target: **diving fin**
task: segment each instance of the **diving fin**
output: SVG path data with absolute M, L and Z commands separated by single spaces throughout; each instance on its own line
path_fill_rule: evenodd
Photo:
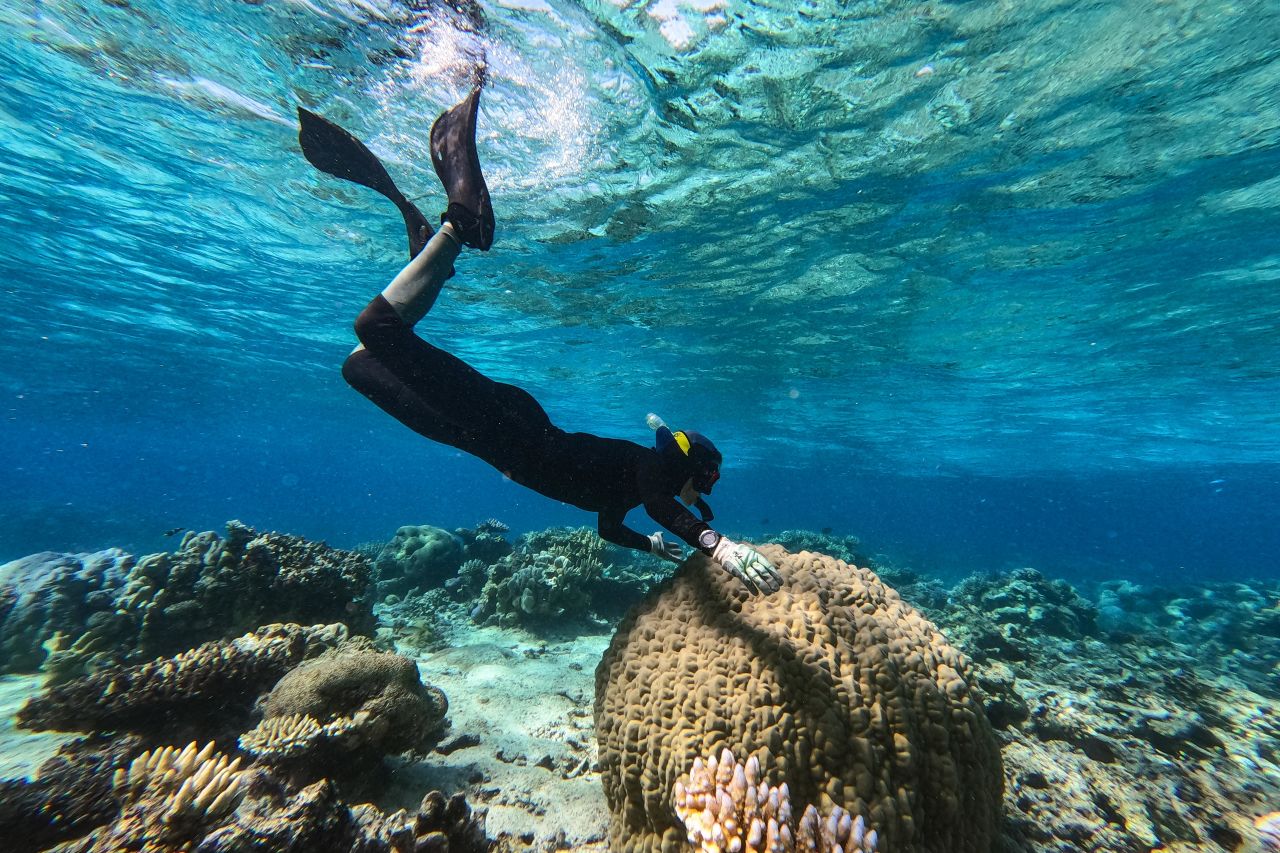
M 299 106 L 299 141 L 304 156 L 317 169 L 330 175 L 368 187 L 383 195 L 395 204 L 403 216 L 408 236 L 410 259 L 419 253 L 434 232 L 428 221 L 418 208 L 402 194 L 376 155 L 356 137 L 336 124 Z
M 431 128 L 430 143 L 433 165 L 448 195 L 448 206 L 442 220 L 449 222 L 458 233 L 462 244 L 488 251 L 494 240 L 495 221 L 488 190 L 481 169 L 475 141 L 477 118 L 481 88 L 476 86 L 467 98 L 438 117 Z

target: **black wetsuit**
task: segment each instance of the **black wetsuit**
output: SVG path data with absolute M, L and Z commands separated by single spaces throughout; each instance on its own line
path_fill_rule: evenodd
M 604 438 L 585 433 L 567 433 L 552 424 L 540 404 L 523 389 L 489 379 L 460 359 L 420 339 L 381 295 L 375 297 L 358 317 L 354 329 L 365 348 L 350 355 L 342 370 L 346 381 L 389 414 L 425 437 L 457 448 L 483 460 L 513 480 L 545 496 L 598 514 L 598 531 L 604 539 L 629 548 L 650 551 L 649 538 L 623 525 L 626 512 L 641 504 L 652 519 L 696 549 L 699 535 L 709 528 L 676 499 L 689 474 L 666 465 L 658 451 L 628 441 Z

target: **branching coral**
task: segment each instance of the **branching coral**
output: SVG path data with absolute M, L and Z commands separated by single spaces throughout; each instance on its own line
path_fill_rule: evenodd
M 201 748 L 194 741 L 181 750 L 171 746 L 141 753 L 128 767 L 116 770 L 113 779 L 115 793 L 127 807 L 150 797 L 164 797 L 164 806 L 157 812 L 165 824 L 215 818 L 233 809 L 243 795 L 239 757 L 233 760 L 220 753 L 214 754 L 214 743 L 210 742 Z
M 811 803 L 797 821 L 793 823 L 789 786 L 785 782 L 773 788 L 761 777 L 759 759 L 754 755 L 741 765 L 726 747 L 719 757 L 697 758 L 688 774 L 675 783 L 673 807 L 686 828 L 689 843 L 702 853 L 798 853 L 802 851 L 820 851 L 824 853 L 871 853 L 876 850 L 878 836 L 875 830 L 867 830 L 862 815 L 854 817 L 837 805 L 824 821 Z
M 586 528 L 553 528 L 528 534 L 521 539 L 517 550 L 490 567 L 490 576 L 471 615 L 478 621 L 494 615 L 501 624 L 535 624 L 562 617 L 572 618 L 587 616 L 591 603 L 590 588 L 603 577 L 605 544 L 596 533 Z
M 168 747 L 142 753 L 126 768 L 116 769 L 113 778 L 114 794 L 121 804 L 120 814 L 111 824 L 96 830 L 83 840 L 74 844 L 74 849 L 88 853 L 104 853 L 124 850 L 175 851 L 192 849 L 209 827 L 226 818 L 244 798 L 244 772 L 239 770 L 240 761 L 215 752 L 212 742 L 201 748 L 194 742 L 182 749 Z

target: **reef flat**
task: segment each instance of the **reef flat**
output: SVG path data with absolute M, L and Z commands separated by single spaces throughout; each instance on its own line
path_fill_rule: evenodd
M 1266 582 L 1159 588 L 1121 580 L 1079 588 L 1031 569 L 972 576 L 954 584 L 868 556 L 854 537 L 787 530 L 765 549 L 789 583 L 773 597 L 753 598 L 700 556 L 673 571 L 602 544 L 590 531 L 559 528 L 517 536 L 491 519 L 466 530 L 406 525 L 387 541 L 345 550 L 231 523 L 226 534 L 189 534 L 172 555 L 40 554 L 0 567 L 0 631 L 13 641 L 0 648 L 4 792 L 0 833 L 24 850 L 194 849 L 435 850 L 712 850 L 773 832 L 780 849 L 1045 851 L 1274 850 L 1280 783 L 1280 585 Z

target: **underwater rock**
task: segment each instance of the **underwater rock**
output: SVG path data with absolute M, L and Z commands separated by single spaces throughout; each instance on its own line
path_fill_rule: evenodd
M 240 746 L 261 761 L 279 769 L 293 784 L 306 784 L 323 777 L 335 778 L 349 788 L 378 766 L 384 756 L 427 747 L 429 738 L 441 730 L 449 705 L 442 691 L 421 682 L 416 664 L 409 658 L 374 650 L 366 642 L 344 645 L 296 667 L 279 680 L 262 702 L 265 717 L 256 728 L 240 737 Z
M 595 723 L 605 792 L 611 813 L 610 844 L 614 851 L 655 851 L 683 845 L 687 834 L 672 807 L 672 783 L 699 758 L 729 748 L 737 754 L 759 756 L 761 777 L 786 788 L 796 812 L 810 805 L 827 817 L 838 807 L 876 828 L 882 850 L 988 851 L 996 836 L 1001 811 L 1002 775 L 998 743 L 969 684 L 970 664 L 940 632 L 872 573 L 816 553 L 790 554 L 775 545 L 761 547 L 786 579 L 780 592 L 754 597 L 705 557 L 696 555 L 624 620 L 596 671 Z
M 52 647 L 65 648 L 86 633 L 115 638 L 116 596 L 137 559 L 116 548 L 87 554 L 62 554 L 46 552 L 31 555 L 0 566 L 0 672 L 33 672 L 43 664 Z M 86 657 L 101 650 L 83 650 Z
M 222 738 L 246 719 L 257 696 L 300 662 L 338 644 L 348 636 L 344 624 L 305 626 L 272 624 L 233 640 L 207 643 L 174 656 L 127 667 L 115 667 L 49 688 L 26 703 L 18 714 L 18 725 L 27 729 L 75 731 L 131 731 L 149 738 L 197 734 Z
M 454 576 L 465 559 L 464 541 L 461 537 L 441 528 L 428 525 L 407 525 L 399 528 L 390 542 L 385 546 L 375 562 L 378 596 L 382 597 L 389 594 L 404 595 L 415 589 L 421 590 L 441 586 L 448 579 Z

